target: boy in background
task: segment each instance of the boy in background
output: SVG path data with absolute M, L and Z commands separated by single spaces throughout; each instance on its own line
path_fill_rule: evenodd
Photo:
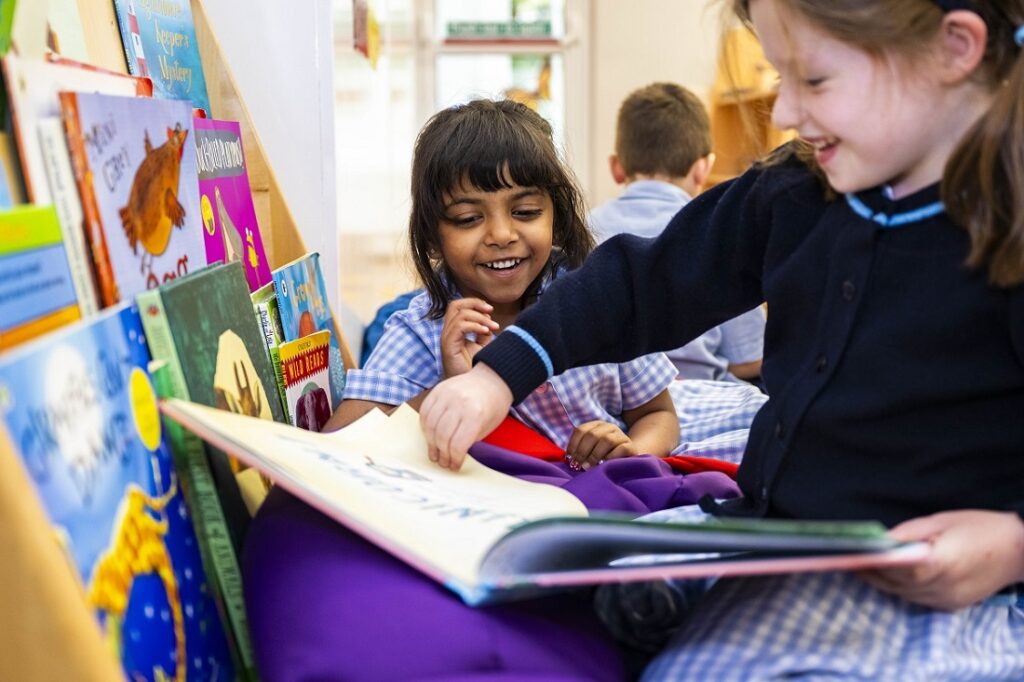
M 651 238 L 658 236 L 671 219 L 704 186 L 714 162 L 708 114 L 703 104 L 692 92 L 677 84 L 657 82 L 635 90 L 623 101 L 618 114 L 614 154 L 609 159 L 612 176 L 616 183 L 627 185 L 621 195 L 594 209 L 590 216 L 590 225 L 599 243 L 621 232 Z M 759 377 L 763 350 L 765 314 L 759 306 L 712 329 L 685 346 L 667 353 L 679 371 L 679 379 L 754 380 Z

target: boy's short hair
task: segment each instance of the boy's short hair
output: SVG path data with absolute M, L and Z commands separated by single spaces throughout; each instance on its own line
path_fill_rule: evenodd
M 635 90 L 623 102 L 618 112 L 615 152 L 628 178 L 638 174 L 680 177 L 686 176 L 694 162 L 710 154 L 712 150 L 709 116 L 704 105 L 697 96 L 687 89 L 674 83 L 657 82 Z

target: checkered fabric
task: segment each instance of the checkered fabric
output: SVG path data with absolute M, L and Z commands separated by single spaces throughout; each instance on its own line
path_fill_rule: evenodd
M 1019 594 L 1000 594 L 974 606 L 955 612 L 934 611 L 879 592 L 852 574 L 833 572 L 721 579 L 699 600 L 684 583 L 643 583 L 602 588 L 597 603 L 599 613 L 621 639 L 636 644 L 661 641 L 670 633 L 672 638 L 645 670 L 645 681 L 692 680 L 739 681 L 797 679 L 805 681 L 870 680 L 909 682 L 1024 679 L 1024 601 Z M 645 522 L 694 521 L 704 514 L 694 506 L 648 514 Z M 639 604 L 646 617 L 636 617 Z M 676 617 L 673 623 L 666 622 L 668 613 Z
M 675 381 L 676 369 L 667 357 L 660 353 L 645 356 L 620 364 L 608 363 L 571 369 L 550 379 L 512 410 L 518 418 L 563 448 L 567 445 L 575 427 L 594 420 L 612 422 L 624 429 L 621 412 L 641 406 L 669 387 L 679 417 L 682 439 L 672 453 L 714 457 L 738 462 L 745 446 L 749 424 L 766 398 L 755 387 L 733 383 L 697 380 Z M 344 397 L 396 405 L 408 400 L 439 382 L 443 373 L 439 344 L 444 320 L 428 319 L 429 297 L 425 292 L 411 301 L 408 309 L 394 313 L 386 324 L 383 336 L 363 369 L 348 371 Z

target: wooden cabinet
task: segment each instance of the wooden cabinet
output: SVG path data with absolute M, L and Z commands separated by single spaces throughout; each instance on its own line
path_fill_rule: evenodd
M 710 97 L 710 116 L 716 163 L 709 185 L 731 178 L 741 173 L 767 152 L 793 137 L 793 132 L 779 130 L 771 125 L 771 108 L 774 103 L 777 85 L 777 73 L 767 61 L 755 36 L 747 28 L 737 27 L 726 34 L 721 44 L 716 77 Z

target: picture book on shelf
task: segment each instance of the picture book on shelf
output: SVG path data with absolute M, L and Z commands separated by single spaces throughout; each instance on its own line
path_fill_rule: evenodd
M 98 293 L 96 289 L 91 255 L 86 246 L 83 230 L 83 214 L 64 132 L 63 122 L 59 116 L 39 118 L 37 125 L 40 147 L 47 174 L 51 198 L 57 215 L 82 317 L 89 317 L 98 311 Z
M 211 113 L 191 8 L 189 0 L 161 0 L 157 2 L 146 0 L 114 0 L 114 6 L 130 74 L 152 78 L 154 85 L 154 95 L 159 98 L 189 100 L 193 107 L 203 109 L 207 115 Z
M 58 93 L 63 90 L 85 92 L 100 92 L 113 95 L 149 97 L 152 93 L 152 84 L 147 80 L 101 70 L 68 60 L 27 59 L 12 51 L 2 58 L 3 79 L 9 102 L 14 140 L 20 161 L 26 195 L 29 201 L 38 204 L 52 203 L 46 171 L 38 139 L 37 122 L 43 118 L 61 115 Z
M 201 268 L 207 264 L 199 208 L 195 147 L 189 140 L 192 134 L 192 111 L 187 102 L 86 93 L 62 92 L 59 98 L 85 220 L 85 229 L 92 253 L 103 305 L 111 305 Z
M 319 253 L 311 252 L 273 271 L 272 275 L 285 341 L 292 341 L 317 331 L 327 330 L 331 332 L 330 363 L 331 409 L 336 409 L 342 398 L 345 379 L 345 371 L 338 339 L 334 333 L 335 325 L 327 294 L 325 282 L 319 264 Z
M 159 395 L 188 399 L 214 408 L 237 412 L 262 419 L 284 421 L 275 379 L 252 308 L 242 264 L 236 262 L 212 265 L 136 297 L 155 367 Z M 209 573 L 226 612 L 233 644 L 243 670 L 252 671 L 254 666 L 244 602 L 238 558 L 251 517 L 233 465 L 221 451 L 204 447 L 203 443 L 180 428 L 168 428 L 171 445 L 187 483 L 185 491 L 196 518 L 200 546 L 211 567 Z
M 271 274 L 257 219 L 245 163 L 240 126 L 238 122 L 196 118 L 194 122 L 200 197 L 200 207 L 208 262 L 240 260 L 243 264 L 250 290 L 254 291 L 271 281 Z
M 0 211 L 0 350 L 6 349 L 79 319 L 81 315 L 57 216 L 52 206 L 26 206 Z
M 280 399 L 285 413 L 286 421 L 290 421 L 280 359 L 280 346 L 284 341 L 284 335 L 279 314 L 273 282 L 272 281 L 252 292 L 251 297 L 254 312 L 263 337 L 274 372 Z
M 416 412 L 404 404 L 388 417 L 376 409 L 340 431 L 320 434 L 222 412 L 178 400 L 162 401 L 162 413 L 261 471 L 291 493 L 447 587 L 471 605 L 531 596 L 544 589 L 608 582 L 822 570 L 845 570 L 919 562 L 928 555 L 925 543 L 902 544 L 888 537 L 882 524 L 871 522 L 833 522 L 715 519 L 702 523 L 650 523 L 613 516 L 589 516 L 581 501 L 563 488 L 518 479 L 487 468 L 470 457 L 456 473 L 430 462 Z
M 286 397 L 286 410 L 291 424 L 310 431 L 319 432 L 331 416 L 329 376 L 329 353 L 331 332 L 323 330 L 293 341 L 283 343 L 278 347 L 282 381 Z
M 125 304 L 0 356 L 0 414 L 65 554 L 80 576 L 90 605 L 95 609 L 104 637 L 118 654 L 128 680 L 233 680 L 233 668 L 217 608 L 211 599 L 188 508 L 166 442 L 155 394 L 146 369 L 150 358 L 136 308 Z

